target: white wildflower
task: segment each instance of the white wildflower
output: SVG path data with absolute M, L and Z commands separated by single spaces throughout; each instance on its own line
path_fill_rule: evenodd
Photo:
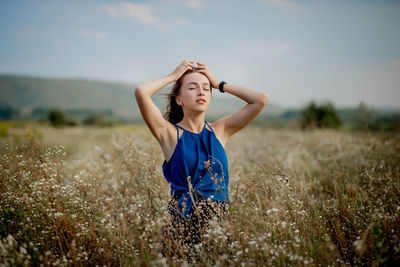
M 359 239 L 357 239 L 357 240 L 353 242 L 353 244 L 357 251 L 361 251 L 363 247 L 363 241 Z
M 23 247 L 20 247 L 20 253 L 23 254 L 27 254 L 27 250 Z
M 56 212 L 54 215 L 56 219 L 57 218 L 63 216 L 64 214 L 60 212 Z

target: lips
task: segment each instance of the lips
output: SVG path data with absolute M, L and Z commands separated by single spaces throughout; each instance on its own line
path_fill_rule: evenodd
M 196 101 L 196 102 L 201 103 L 206 103 L 206 100 L 204 99 L 199 99 L 197 100 Z

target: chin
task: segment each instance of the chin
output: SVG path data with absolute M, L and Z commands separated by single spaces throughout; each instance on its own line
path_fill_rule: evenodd
M 200 112 L 204 112 L 209 108 L 207 107 L 201 107 L 194 110 L 196 110 L 196 111 Z

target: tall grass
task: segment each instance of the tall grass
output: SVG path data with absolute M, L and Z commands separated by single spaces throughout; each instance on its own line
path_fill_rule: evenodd
M 230 179 L 229 192 L 231 203 L 222 220 L 212 220 L 201 245 L 196 248 L 202 260 L 196 264 L 224 266 L 241 265 L 299 266 L 374 265 L 390 265 L 400 261 L 400 178 L 399 135 L 368 135 L 361 133 L 344 133 L 331 130 L 299 131 L 263 129 L 258 127 L 248 127 L 231 138 L 226 147 L 229 160 Z M 46 146 L 34 128 L 27 128 L 21 138 L 10 140 L 3 149 L 0 162 L 0 263 L 8 265 L 81 265 L 106 266 L 117 265 L 178 266 L 184 263 L 184 259 L 162 257 L 160 251 L 163 227 L 168 223 L 167 205 L 170 199 L 170 189 L 162 174 L 161 166 L 163 159 L 159 145 L 149 133 L 142 135 L 117 131 L 112 136 L 112 145 L 106 148 L 97 145 L 83 153 L 67 156 L 63 145 Z M 205 248 L 212 244 L 211 253 Z

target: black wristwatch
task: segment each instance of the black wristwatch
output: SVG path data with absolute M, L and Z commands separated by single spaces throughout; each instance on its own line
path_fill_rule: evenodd
M 226 82 L 225 81 L 221 81 L 219 85 L 219 88 L 220 92 L 225 93 L 225 90 L 224 92 L 223 87 Z

